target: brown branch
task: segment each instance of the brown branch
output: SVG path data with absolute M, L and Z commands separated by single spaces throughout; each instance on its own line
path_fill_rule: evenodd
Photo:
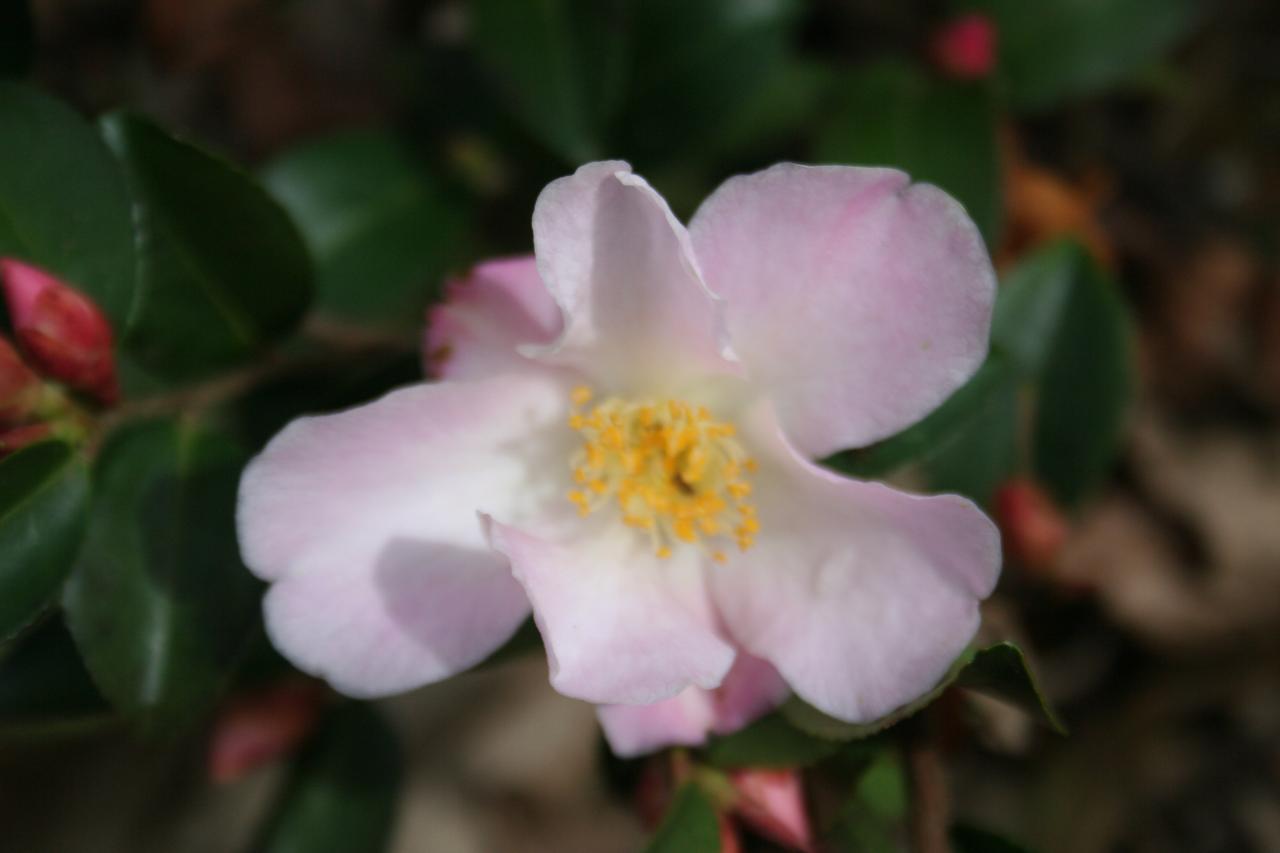
M 923 731 L 917 731 L 908 741 L 905 748 L 911 798 L 909 828 L 912 849 L 917 853 L 951 853 L 948 831 L 951 820 L 951 806 L 950 793 L 941 754 L 936 742 Z

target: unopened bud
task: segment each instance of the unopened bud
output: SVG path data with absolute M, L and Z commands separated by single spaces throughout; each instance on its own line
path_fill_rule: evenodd
M 39 423 L 15 427 L 0 431 L 0 460 L 25 447 L 50 437 L 53 429 L 47 424 Z
M 997 490 L 994 503 L 995 516 L 1003 536 L 1007 557 L 1029 569 L 1043 570 L 1051 567 L 1066 541 L 1069 533 L 1069 526 L 1065 515 L 1039 485 L 1029 480 L 1015 479 L 1006 483 Z
M 736 826 L 728 816 L 722 813 L 717 813 L 720 839 L 719 853 L 742 853 L 742 845 L 740 835 Z
M 215 782 L 231 782 L 262 766 L 290 753 L 314 728 L 324 702 L 325 690 L 319 683 L 297 679 L 285 682 L 262 690 L 233 697 L 218 714 L 215 720 L 208 751 L 208 769 L 210 778 Z
M 11 259 L 0 259 L 0 277 L 15 335 L 29 363 L 41 373 L 91 397 L 106 405 L 114 404 L 119 398 L 111 327 L 102 312 L 89 298 L 39 268 Z
M 7 339 L 0 338 L 0 425 L 20 422 L 29 416 L 38 403 L 41 384 L 39 379 L 23 360 Z
M 976 80 L 986 78 L 994 69 L 997 58 L 997 31 L 994 23 L 983 14 L 973 13 L 954 18 L 934 32 L 930 45 L 930 54 L 935 65 L 947 76 L 962 80 Z
M 747 769 L 732 772 L 730 779 L 738 795 L 734 808 L 735 812 L 744 823 L 764 837 L 791 849 L 811 852 L 814 848 L 813 833 L 804 797 L 803 784 L 799 771 L 792 769 L 782 770 Z

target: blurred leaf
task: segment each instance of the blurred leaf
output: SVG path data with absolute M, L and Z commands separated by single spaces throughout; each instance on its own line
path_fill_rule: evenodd
M 54 598 L 76 557 L 84 534 L 89 480 L 82 459 L 71 446 L 60 442 L 45 442 L 28 447 L 0 461 L 0 590 L 0 642 L 11 637 L 28 624 Z
M 946 453 L 953 443 L 965 438 L 972 432 L 986 429 L 1002 412 L 1016 376 L 1010 361 L 1000 350 L 993 350 L 984 363 L 970 380 L 927 417 L 913 426 L 889 438 L 868 447 L 844 452 L 823 460 L 823 464 L 855 477 L 874 478 L 883 476 L 911 462 L 925 462 L 936 455 Z M 970 443 L 961 440 L 962 447 L 967 451 Z
M 633 0 L 475 0 L 471 5 L 475 43 L 480 57 L 496 80 L 503 95 L 531 132 L 572 165 L 599 158 L 603 153 L 604 126 L 618 106 L 626 69 L 629 8 Z
M 1130 321 L 1116 286 L 1078 244 L 1062 241 L 1030 256 L 1007 277 L 997 304 L 993 333 L 994 340 L 1014 357 L 1023 373 L 1036 381 L 1037 401 L 1033 442 L 1035 471 L 1057 500 L 1073 506 L 1103 481 L 1117 452 L 1135 383 Z
M 1019 387 L 1010 369 L 984 398 L 971 417 L 953 431 L 922 459 L 922 469 L 930 491 L 961 494 L 984 506 L 991 505 L 997 488 L 1015 472 L 1017 466 L 1018 436 Z
M 682 159 L 690 146 L 717 133 L 725 123 L 766 91 L 776 76 L 785 72 L 791 52 L 792 35 L 802 6 L 797 0 L 699 0 L 646 0 L 635 6 L 628 97 L 620 114 L 616 138 L 623 146 L 622 153 L 646 166 L 654 162 Z
M 135 294 L 135 255 L 129 195 L 120 168 L 91 126 L 60 102 L 18 84 L 0 82 L 0 255 L 25 259 L 53 272 L 93 298 L 119 331 L 125 329 Z
M 365 321 L 386 321 L 417 328 L 429 299 L 448 268 L 461 260 L 466 220 L 458 204 L 440 189 L 390 134 L 365 130 L 331 137 L 292 150 L 270 164 L 263 173 L 263 182 L 294 218 L 304 235 L 317 266 L 317 308 L 335 315 Z
M 994 20 L 998 29 L 999 69 L 1015 107 L 1040 110 L 1063 98 L 1091 93 L 1123 80 L 1170 49 L 1190 28 L 1197 16 L 1197 4 L 1191 0 L 1043 0 L 1033 3 L 1022 0 L 956 0 L 957 9 L 983 12 Z
M 34 44 L 33 22 L 28 0 L 0 0 L 0 76 L 21 76 L 27 73 L 34 57 Z
M 109 707 L 91 681 L 77 650 L 61 619 L 49 619 L 20 640 L 11 651 L 0 660 L 0 725 L 9 725 L 16 722 L 67 720 L 109 712 Z
M 970 648 L 957 658 L 947 673 L 935 687 L 917 699 L 877 720 L 866 723 L 851 723 L 835 719 L 794 696 L 781 707 L 781 712 L 793 726 L 813 736 L 843 742 L 869 737 L 913 715 L 933 702 L 953 685 L 983 693 L 1009 702 L 1059 733 L 1065 733 L 1065 729 L 1043 696 L 1022 652 L 1014 643 L 1003 642 L 981 649 Z
M 863 772 L 852 794 L 841 810 L 829 835 L 833 843 L 833 849 L 855 853 L 895 853 L 903 848 L 900 840 L 902 823 L 907 810 L 907 783 L 897 751 L 886 749 L 878 752 Z
M 839 105 L 816 142 L 816 158 L 823 162 L 891 166 L 907 171 L 913 180 L 935 184 L 962 202 L 990 246 L 998 238 L 1003 205 L 999 155 L 996 137 L 996 111 L 990 88 L 983 84 L 954 82 L 932 77 L 914 66 L 897 62 L 884 62 L 858 71 L 842 81 Z
M 841 747 L 837 741 L 816 737 L 795 727 L 781 714 L 775 712 L 734 733 L 713 739 L 706 750 L 708 762 L 720 767 L 805 767 L 832 755 Z
M 768 78 L 757 96 L 739 105 L 708 137 L 706 147 L 709 155 L 721 159 L 750 159 L 758 152 L 764 152 L 793 134 L 799 137 L 825 108 L 824 96 L 837 82 L 829 65 L 815 61 L 808 62 L 797 60 L 784 64 Z M 723 171 L 723 165 L 717 164 L 714 168 Z
M 295 763 L 283 793 L 254 848 L 257 853 L 333 853 L 376 853 L 389 847 L 403 771 L 399 745 L 394 734 L 372 706 L 360 703 L 346 703 L 334 709 Z
M 964 823 L 954 824 L 949 833 L 954 853 L 1031 853 L 1028 848 L 986 830 Z
M 994 697 L 1013 705 L 1060 734 L 1066 734 L 1066 729 L 1043 694 L 1036 678 L 1020 648 L 1011 642 L 1002 642 L 977 651 L 955 680 L 956 686 Z
M 705 793 L 695 784 L 687 783 L 677 793 L 658 831 L 645 848 L 645 853 L 717 853 L 721 850 L 719 828 L 715 809 Z
M 116 434 L 102 450 L 95 469 L 95 488 L 87 541 L 63 596 L 67 622 L 95 682 L 116 707 L 136 717 L 145 728 L 158 729 L 193 723 L 210 708 L 247 639 L 257 613 L 259 586 L 240 562 L 234 528 L 234 513 L 238 480 L 245 456 L 234 443 L 187 422 L 159 421 L 135 426 Z
M 117 112 L 101 120 L 102 134 L 125 166 L 136 198 L 141 298 L 129 324 L 124 346 L 154 373 L 172 378 L 193 377 L 244 359 L 290 330 L 300 318 L 310 297 L 311 267 L 305 245 L 286 213 L 251 176 L 230 163 L 174 137 L 146 119 Z

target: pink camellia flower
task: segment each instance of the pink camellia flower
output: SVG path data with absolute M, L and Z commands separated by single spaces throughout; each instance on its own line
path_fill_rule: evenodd
M 42 373 L 92 397 L 105 405 L 114 405 L 119 397 L 111 326 L 99 308 L 86 296 L 42 269 L 16 260 L 0 258 L 0 278 L 16 337 L 30 363 Z
M 843 721 L 871 721 L 932 688 L 977 629 L 980 602 L 994 587 L 1000 560 L 998 533 L 973 503 L 956 496 L 920 497 L 839 476 L 809 460 L 891 435 L 929 412 L 971 375 L 985 356 L 994 290 L 994 274 L 977 229 L 955 200 L 894 170 L 785 164 L 729 180 L 705 202 L 686 231 L 656 192 L 622 162 L 599 162 L 547 186 L 533 211 L 534 257 L 480 265 L 431 317 L 426 350 L 442 381 L 397 390 L 367 406 L 292 423 L 251 463 L 242 480 L 237 520 L 245 563 L 269 583 L 265 614 L 273 643 L 302 669 L 357 697 L 383 696 L 445 678 L 486 658 L 532 613 L 547 649 L 552 685 L 562 693 L 601 705 L 609 741 L 624 756 L 744 724 L 792 692 Z

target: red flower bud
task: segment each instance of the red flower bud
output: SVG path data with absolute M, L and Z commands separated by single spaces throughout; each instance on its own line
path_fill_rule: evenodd
M 1015 479 L 1006 483 L 997 490 L 994 503 L 995 516 L 1002 533 L 1007 555 L 1018 563 L 1028 568 L 1042 570 L 1050 568 L 1066 541 L 1069 533 L 1068 520 L 1039 484 L 1023 479 Z
M 316 682 L 294 679 L 262 690 L 233 697 L 221 710 L 215 720 L 208 751 L 208 773 L 214 782 L 231 782 L 262 766 L 290 753 L 313 729 L 323 705 L 325 694 L 323 686 Z
M 40 380 L 24 362 L 8 340 L 0 337 L 0 425 L 22 421 L 29 416 L 37 401 L 40 389 Z
M 811 852 L 814 848 L 813 833 L 805 803 L 802 780 L 798 770 L 778 770 L 748 769 L 734 772 L 729 776 L 739 796 L 734 809 L 743 822 L 766 838 L 792 849 Z
M 731 820 L 721 812 L 717 817 L 720 835 L 720 853 L 742 853 L 742 846 L 738 830 Z
M 98 307 L 88 298 L 43 270 L 12 259 L 0 259 L 0 277 L 16 337 L 30 363 L 42 373 L 96 399 L 106 405 L 114 404 L 120 395 L 115 367 L 112 330 Z
M 974 80 L 986 78 L 995 67 L 997 56 L 997 31 L 993 22 L 983 14 L 975 13 L 955 18 L 935 31 L 930 44 L 930 54 L 935 65 L 947 76 L 962 80 Z
M 0 460 L 27 446 L 43 440 L 51 435 L 52 429 L 48 424 L 41 423 L 15 427 L 0 432 Z

